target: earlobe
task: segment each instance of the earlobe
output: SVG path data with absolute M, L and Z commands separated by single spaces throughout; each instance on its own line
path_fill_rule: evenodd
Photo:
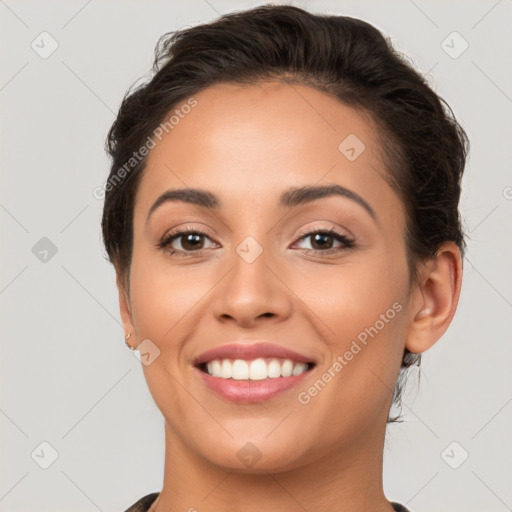
M 125 286 L 119 274 L 116 274 L 116 284 L 118 289 L 119 301 L 120 313 L 123 326 L 126 335 L 134 332 L 134 328 L 131 309 L 131 304 L 130 299 L 128 294 L 125 290 Z
M 426 263 L 422 271 L 418 286 L 415 292 L 417 298 L 415 302 L 405 346 L 410 352 L 421 353 L 427 350 L 436 343 L 447 330 L 452 320 L 456 310 L 459 298 L 462 278 L 462 261 L 459 249 L 454 242 L 445 242 L 441 247 L 434 258 Z

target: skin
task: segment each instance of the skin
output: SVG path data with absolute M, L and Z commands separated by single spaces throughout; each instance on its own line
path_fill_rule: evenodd
M 382 487 L 382 462 L 386 420 L 404 348 L 420 354 L 434 344 L 448 328 L 457 307 L 462 273 L 461 256 L 455 244 L 446 241 L 435 258 L 420 265 L 418 283 L 410 283 L 406 260 L 404 204 L 385 180 L 377 130 L 370 119 L 326 94 L 304 85 L 267 82 L 249 86 L 215 85 L 196 95 L 197 104 L 151 151 L 135 200 L 133 256 L 127 282 L 118 272 L 117 279 L 122 320 L 133 346 L 149 338 L 161 352 L 150 365 L 142 367 L 150 391 L 165 420 L 165 464 L 163 489 L 150 510 L 211 512 L 296 511 L 393 511 Z M 241 339 L 248 343 L 263 339 L 314 357 L 318 364 L 299 386 L 263 403 L 243 404 L 228 402 L 209 390 L 198 377 L 191 361 L 205 350 Z M 351 345 L 361 331 L 374 324 L 397 302 L 403 307 L 307 405 L 299 402 L 296 395 L 312 386 Z M 374 209 L 375 219 L 357 202 L 338 196 L 325 197 L 290 209 L 278 206 L 279 195 L 291 186 L 338 184 L 357 193 Z M 217 211 L 179 201 L 165 203 L 155 210 L 146 224 L 148 210 L 167 188 L 203 188 L 218 196 L 223 206 Z M 173 241 L 174 250 L 188 251 L 184 258 L 156 246 L 173 229 L 188 226 L 208 232 L 208 236 L 199 239 L 200 254 L 188 245 L 186 235 Z M 355 240 L 355 248 L 344 248 L 341 242 L 329 237 L 317 246 L 312 236 L 300 237 L 300 230 L 332 229 Z M 349 161 L 337 147 L 350 134 L 355 134 L 367 147 L 355 161 Z M 254 238 L 264 252 L 250 264 L 235 249 L 248 235 Z M 262 456 L 252 467 L 246 467 L 236 455 L 250 441 Z M 330 242 L 336 249 L 324 254 Z

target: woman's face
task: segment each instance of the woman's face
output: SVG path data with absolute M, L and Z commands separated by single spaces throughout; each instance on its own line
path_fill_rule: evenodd
M 403 204 L 387 183 L 376 131 L 368 118 L 323 93 L 307 86 L 269 82 L 252 86 L 218 85 L 196 94 L 190 108 L 178 108 L 172 129 L 160 131 L 138 190 L 134 213 L 134 247 L 129 279 L 131 320 L 138 344 L 146 339 L 144 372 L 152 396 L 164 416 L 174 446 L 215 465 L 247 472 L 283 471 L 342 453 L 348 458 L 381 442 L 411 316 Z M 296 352 L 315 365 L 302 374 L 298 355 L 289 358 L 299 375 L 264 379 L 258 371 L 287 371 L 283 356 L 271 363 L 271 353 L 228 352 L 205 357 L 216 371 L 240 371 L 241 381 L 208 375 L 194 364 L 206 352 L 232 343 L 248 347 L 263 342 Z M 217 204 L 170 199 L 152 207 L 167 190 L 197 188 L 215 197 Z M 334 186 L 339 193 L 290 193 L 294 189 Z M 159 247 L 169 236 L 185 229 L 193 232 L 173 238 L 166 247 Z M 248 383 L 244 364 L 255 370 Z M 262 357 L 269 366 L 251 362 Z M 247 363 L 222 363 L 239 358 Z

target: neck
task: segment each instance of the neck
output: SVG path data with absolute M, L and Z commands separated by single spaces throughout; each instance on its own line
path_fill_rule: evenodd
M 261 510 L 291 512 L 313 512 L 327 510 L 338 512 L 392 512 L 393 508 L 384 495 L 382 484 L 382 457 L 385 431 L 374 433 L 366 432 L 359 440 L 338 451 L 334 451 L 317 460 L 290 470 L 276 473 L 268 472 L 257 474 L 242 473 L 220 468 L 186 448 L 176 434 L 166 423 L 165 433 L 166 445 L 163 489 L 151 512 L 173 512 L 178 511 L 201 512 L 261 512 Z

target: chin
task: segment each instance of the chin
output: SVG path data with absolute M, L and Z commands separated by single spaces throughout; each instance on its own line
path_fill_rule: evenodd
M 220 453 L 214 453 L 208 452 L 204 454 L 204 458 L 212 464 L 220 468 L 240 474 L 263 474 L 284 472 L 295 468 L 301 465 L 297 452 L 293 447 L 287 449 L 271 447 L 259 449 L 253 444 L 249 442 L 240 448 L 235 449 L 230 448 Z

